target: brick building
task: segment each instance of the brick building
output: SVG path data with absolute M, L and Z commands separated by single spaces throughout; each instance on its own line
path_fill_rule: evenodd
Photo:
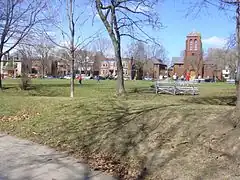
M 162 60 L 153 58 L 153 59 L 149 61 L 152 61 L 153 65 L 153 76 L 151 76 L 155 79 L 158 79 L 160 75 L 165 76 L 167 75 L 167 65 L 162 62 Z
M 113 75 L 113 76 L 117 75 L 117 63 L 115 59 L 113 58 L 105 58 L 105 59 L 101 61 L 100 70 L 100 75 L 102 76 Z M 130 76 L 131 72 L 131 60 L 127 58 L 122 58 L 123 73 L 125 77 L 126 77 Z
M 222 70 L 218 68 L 216 64 L 213 62 L 209 60 L 204 60 L 202 47 L 201 34 L 198 32 L 192 32 L 187 35 L 186 40 L 186 45 L 183 58 L 178 57 L 174 57 L 173 59 L 174 63 L 172 68 L 173 70 L 173 74 L 175 74 L 176 73 L 179 77 L 183 75 L 184 75 L 185 77 L 186 73 L 190 73 L 190 78 L 193 79 L 198 78 L 196 77 L 201 76 L 203 78 L 212 78 L 216 77 L 216 78 L 221 80 L 222 78 Z M 178 59 L 178 61 L 177 62 L 174 60 Z

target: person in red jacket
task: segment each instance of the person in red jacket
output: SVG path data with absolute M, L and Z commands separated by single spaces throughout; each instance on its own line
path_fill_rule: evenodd
M 190 74 L 191 73 L 187 72 L 186 77 L 186 81 L 189 81 L 190 79 Z

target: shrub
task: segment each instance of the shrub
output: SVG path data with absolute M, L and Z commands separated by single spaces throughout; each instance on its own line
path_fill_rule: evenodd
M 27 75 L 23 75 L 21 78 L 20 83 L 20 85 L 19 85 L 21 89 L 22 90 L 26 90 L 30 88 L 31 84 L 31 80 Z
M 135 87 L 133 90 L 133 93 L 139 93 L 139 89 Z

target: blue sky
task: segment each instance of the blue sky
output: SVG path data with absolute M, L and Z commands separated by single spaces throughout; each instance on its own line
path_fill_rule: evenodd
M 160 13 L 162 21 L 166 28 L 159 32 L 159 35 L 161 39 L 163 44 L 169 53 L 169 58 L 175 56 L 179 56 L 181 51 L 185 49 L 185 45 L 186 35 L 190 32 L 194 30 L 200 32 L 202 36 L 203 48 L 205 51 L 209 48 L 222 47 L 231 33 L 234 33 L 235 23 L 231 17 L 233 14 L 228 13 L 227 15 L 223 12 L 219 12 L 217 8 L 213 7 L 209 7 L 207 10 L 203 10 L 195 17 L 196 13 L 190 14 L 187 18 L 186 16 L 189 5 L 183 4 L 179 2 L 181 1 L 175 2 L 170 0 L 170 1 L 164 3 L 160 8 Z
M 211 6 L 207 9 L 202 10 L 196 17 L 196 13 L 190 14 L 187 18 L 186 15 L 190 4 L 183 4 L 182 1 L 191 1 L 189 0 L 165 0 L 163 4 L 158 5 L 157 10 L 160 15 L 161 21 L 165 27 L 158 31 L 148 31 L 152 37 L 158 38 L 167 51 L 169 59 L 175 56 L 180 56 L 180 52 L 185 49 L 185 45 L 186 35 L 194 30 L 200 32 L 202 35 L 203 48 L 205 51 L 209 48 L 223 47 L 226 42 L 226 38 L 228 38 L 234 31 L 235 23 L 232 17 L 235 15 L 231 12 L 226 15 L 224 12 L 219 12 L 217 8 Z M 84 12 L 84 17 L 81 19 L 86 19 L 89 15 L 89 21 L 83 25 L 78 25 L 79 29 L 77 29 L 81 32 L 83 39 L 95 33 L 100 31 L 100 29 L 105 30 L 105 29 L 101 22 L 96 17 L 93 26 L 91 21 L 93 12 L 91 7 L 87 6 L 87 8 L 83 10 Z M 130 41 L 124 41 L 124 46 L 123 47 L 127 48 L 126 44 Z M 108 37 L 107 33 L 103 33 L 102 36 Z M 62 15 L 65 16 L 64 12 Z M 190 0 L 193 2 L 195 0 Z

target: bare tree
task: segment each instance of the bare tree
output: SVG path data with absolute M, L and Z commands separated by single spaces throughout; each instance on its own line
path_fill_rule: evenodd
M 237 70 L 237 52 L 235 48 L 230 49 L 220 48 L 211 48 L 210 50 L 209 48 L 206 59 L 213 62 L 215 65 L 216 70 L 219 69 L 223 69 L 227 67 L 229 68 L 231 74 L 231 78 L 234 78 L 236 70 Z
M 20 72 L 24 75 L 30 73 L 31 73 L 32 61 L 35 55 L 33 46 L 25 44 L 20 44 L 18 47 L 17 52 L 20 56 L 22 64 L 22 72 Z
M 224 69 L 227 64 L 226 59 L 227 51 L 225 49 L 217 48 L 212 48 L 208 49 L 207 57 L 206 60 L 211 61 L 215 64 L 217 64 L 219 68 Z
M 197 1 L 192 1 L 191 8 L 189 8 L 192 12 L 194 8 L 197 12 L 198 14 L 203 7 L 214 6 L 218 8 L 220 10 L 227 12 L 235 12 L 236 16 L 235 15 L 236 23 L 236 33 L 237 59 L 238 57 L 237 64 L 237 75 L 236 79 L 237 87 L 237 101 L 236 106 L 237 110 L 240 110 L 240 1 L 238 0 L 217 0 L 213 1 L 207 0 L 201 0 Z
M 111 41 L 107 38 L 102 37 L 98 37 L 94 42 L 93 40 L 92 47 L 93 51 L 99 52 L 106 56 L 111 56 L 112 54 L 113 53 L 108 51 L 111 51 L 112 47 Z
M 24 38 L 40 24 L 48 19 L 42 13 L 46 6 L 46 2 L 43 0 L 31 0 L 27 1 L 13 0 L 7 0 L 5 1 L 1 1 L 0 4 L 1 8 L 0 9 L 0 65 L 1 63 L 2 57 L 7 54 L 13 49 L 20 43 L 21 43 Z M 2 76 L 0 76 L 0 87 L 2 90 Z M 0 69 L 0 75 L 1 73 L 1 67 Z
M 158 15 L 154 8 L 157 4 L 158 1 L 142 0 L 113 0 L 109 1 L 101 0 L 95 0 L 95 4 L 98 14 L 106 29 L 109 35 L 113 45 L 114 49 L 115 56 L 117 63 L 117 94 L 124 94 L 125 92 L 123 73 L 122 59 L 121 52 L 121 39 L 124 35 L 131 38 L 140 40 L 139 35 L 140 34 L 144 35 L 148 40 L 153 39 L 143 30 L 145 25 L 150 25 L 155 28 L 161 26 L 161 23 L 159 22 Z
M 159 45 L 159 44 L 154 43 L 149 45 L 148 46 L 148 53 L 147 53 L 149 58 L 152 58 L 159 59 L 163 62 L 169 61 L 168 60 L 167 53 L 163 45 Z
M 88 46 L 95 38 L 97 33 L 94 34 L 86 38 L 80 35 L 81 34 L 78 30 L 80 29 L 78 28 L 84 25 L 84 24 L 88 19 L 89 18 L 84 18 L 83 13 L 78 9 L 77 8 L 79 4 L 74 0 L 61 0 L 60 2 L 60 6 L 62 6 L 63 5 L 66 11 L 66 17 L 65 15 L 68 25 L 68 29 L 65 29 L 63 24 L 60 23 L 65 21 L 60 20 L 59 23 L 53 23 L 55 29 L 61 33 L 62 35 L 62 42 L 57 42 L 50 33 L 46 31 L 46 34 L 49 39 L 56 45 L 67 51 L 69 56 L 71 68 L 70 72 L 71 76 L 70 83 L 70 97 L 74 98 L 74 85 L 75 73 L 76 67 L 75 69 L 76 52 L 77 50 L 81 50 Z M 61 3 L 63 2 L 64 4 Z
M 84 70 L 84 73 L 89 75 L 89 73 L 91 74 L 93 70 L 93 65 L 94 61 L 93 54 L 92 52 L 88 51 L 85 49 L 81 50 L 77 50 L 76 53 L 76 64 L 75 62 L 77 69 L 80 69 L 80 74 L 82 70 L 83 72 Z
M 148 52 L 147 46 L 141 41 L 133 41 L 130 45 L 129 44 L 126 52 L 125 52 L 127 57 L 130 59 L 133 59 L 135 66 L 135 72 L 132 73 L 134 74 L 132 79 L 142 79 L 144 73 L 143 71 L 144 67 L 147 63 L 149 53 Z
M 51 63 L 50 61 L 52 56 L 52 52 L 51 52 L 54 46 L 49 42 L 45 40 L 47 39 L 43 39 L 40 43 L 35 45 L 34 48 L 35 48 L 36 56 L 38 56 L 40 59 L 41 67 L 41 71 L 42 77 L 43 79 L 46 74 L 47 70 L 49 67 Z
M 21 78 L 20 85 L 21 89 L 25 90 L 29 87 L 30 83 L 29 73 L 31 73 L 32 67 L 32 60 L 34 57 L 34 50 L 33 46 L 25 44 L 20 44 L 18 47 L 17 53 L 18 53 L 21 59 L 22 64 L 21 73 Z

